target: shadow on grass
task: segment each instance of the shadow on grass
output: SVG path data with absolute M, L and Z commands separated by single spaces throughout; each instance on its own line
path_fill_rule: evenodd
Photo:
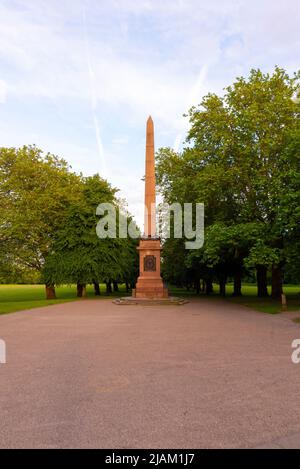
M 272 299 L 271 297 L 263 298 L 259 298 L 256 296 L 257 292 L 255 285 L 245 284 L 242 287 L 242 297 L 236 297 L 232 296 L 233 288 L 233 284 L 228 284 L 226 288 L 226 297 L 221 297 L 218 293 L 218 286 L 214 285 L 214 292 L 208 296 L 203 293 L 196 294 L 194 290 L 187 291 L 186 289 L 173 287 L 168 288 L 174 296 L 177 296 L 202 299 L 200 298 L 211 299 L 222 299 L 237 304 L 248 307 L 257 311 L 270 314 L 278 314 L 282 312 L 281 301 Z M 287 299 L 287 311 L 300 311 L 300 293 L 299 295 L 300 287 L 297 285 L 285 285 L 284 289 Z

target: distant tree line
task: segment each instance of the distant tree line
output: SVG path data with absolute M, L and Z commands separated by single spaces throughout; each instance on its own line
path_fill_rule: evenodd
M 118 289 L 118 283 L 125 282 L 128 289 L 134 285 L 138 271 L 138 258 L 136 250 L 137 241 L 132 239 L 99 239 L 96 233 L 96 226 L 99 219 L 96 214 L 96 209 L 99 204 L 109 202 L 115 205 L 119 217 L 124 216 L 122 205 L 116 196 L 116 189 L 98 175 L 86 177 L 74 173 L 65 161 L 51 154 L 43 155 L 42 151 L 34 146 L 23 147 L 18 149 L 10 148 L 0 148 L 0 283 L 29 281 L 45 283 L 47 298 L 55 298 L 55 285 L 64 284 L 77 284 L 77 296 L 84 296 L 86 284 L 93 284 L 96 296 L 100 294 L 100 283 L 106 283 L 107 293 Z
M 178 153 L 169 148 L 161 148 L 157 154 L 157 181 L 165 202 L 172 203 L 198 202 L 205 204 L 205 242 L 201 249 L 186 251 L 183 240 L 172 237 L 164 242 L 162 271 L 165 279 L 174 284 L 194 287 L 197 291 L 204 290 L 208 295 L 212 290 L 214 282 L 218 282 L 220 294 L 225 296 L 226 284 L 230 278 L 234 283 L 234 295 L 240 296 L 242 280 L 256 277 L 258 297 L 268 296 L 267 284 L 270 277 L 273 298 L 282 294 L 282 284 L 285 279 L 297 283 L 300 279 L 300 73 L 291 77 L 282 69 L 276 67 L 273 74 L 264 74 L 259 70 L 252 70 L 248 78 L 238 78 L 233 85 L 225 89 L 224 95 L 207 94 L 198 107 L 192 107 L 189 112 L 190 127 L 184 149 Z

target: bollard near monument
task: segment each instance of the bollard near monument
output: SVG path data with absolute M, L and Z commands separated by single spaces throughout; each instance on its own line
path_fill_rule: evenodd
M 281 296 L 281 301 L 282 311 L 287 311 L 287 303 L 286 296 L 287 295 L 283 294 Z
M 0 339 L 0 364 L 6 364 L 6 344 L 4 340 L 2 339 Z

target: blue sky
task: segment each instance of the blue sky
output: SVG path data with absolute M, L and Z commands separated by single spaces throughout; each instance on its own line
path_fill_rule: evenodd
M 129 210 L 135 214 L 139 223 L 142 219 L 145 130 L 146 119 L 150 113 L 154 119 L 156 148 L 167 145 L 179 149 L 185 137 L 189 122 L 182 115 L 192 105 L 197 105 L 208 91 L 219 93 L 239 75 L 247 75 L 251 67 L 259 67 L 265 71 L 272 71 L 276 63 L 291 72 L 299 69 L 300 36 L 299 31 L 300 1 L 293 0 L 125 0 L 0 0 L 0 146 L 17 146 L 34 143 L 44 150 L 52 152 L 66 159 L 76 171 L 81 171 L 86 175 L 98 172 L 120 190 L 120 196 L 127 199 Z

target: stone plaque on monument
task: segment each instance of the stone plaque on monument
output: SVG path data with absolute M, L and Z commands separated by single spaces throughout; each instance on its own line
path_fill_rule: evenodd
M 144 259 L 144 271 L 155 271 L 156 269 L 156 260 L 155 256 L 151 255 L 146 255 Z

